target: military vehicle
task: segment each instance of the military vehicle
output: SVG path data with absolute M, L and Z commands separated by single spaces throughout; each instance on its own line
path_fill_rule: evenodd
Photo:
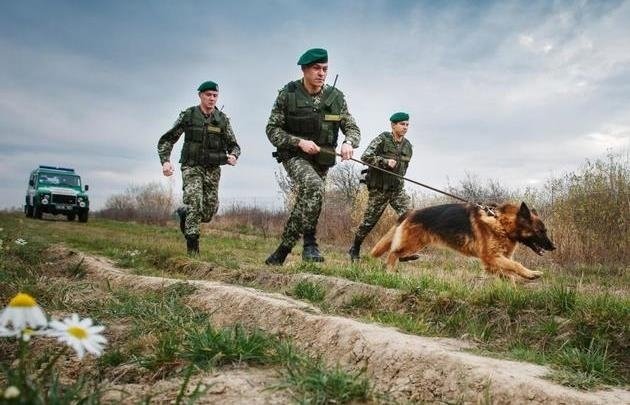
M 82 186 L 81 177 L 75 173 L 74 169 L 41 165 L 31 172 L 26 193 L 24 209 L 26 216 L 41 219 L 44 213 L 56 215 L 65 215 L 69 221 L 74 221 L 78 217 L 79 222 L 87 222 L 89 213 L 88 185 Z

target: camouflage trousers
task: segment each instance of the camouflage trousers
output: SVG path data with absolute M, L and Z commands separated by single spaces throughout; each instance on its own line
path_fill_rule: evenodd
M 325 185 L 325 181 L 328 168 L 322 168 L 301 157 L 294 157 L 282 163 L 289 177 L 297 188 L 296 199 L 284 229 L 281 239 L 281 245 L 291 249 L 296 243 L 301 235 L 310 233 L 315 234 L 317 224 L 322 206 Z
M 200 235 L 200 222 L 210 222 L 212 218 L 218 209 L 218 188 L 220 179 L 221 169 L 219 166 L 204 167 L 200 166 L 182 166 L 183 194 L 183 201 L 187 211 L 185 223 L 185 235 Z
M 377 223 L 387 206 L 389 204 L 399 216 L 405 212 L 410 208 L 411 202 L 410 198 L 406 193 L 402 187 L 401 189 L 384 191 L 377 189 L 368 190 L 369 194 L 366 210 L 364 214 L 364 218 L 356 233 L 356 239 L 362 241 L 367 236 Z

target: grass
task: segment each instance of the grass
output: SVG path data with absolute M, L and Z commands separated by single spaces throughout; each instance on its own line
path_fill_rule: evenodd
M 374 297 L 358 295 L 341 312 L 364 319 L 398 327 L 410 333 L 432 336 L 465 337 L 479 343 L 481 351 L 498 356 L 550 365 L 555 369 L 554 378 L 565 384 L 578 387 L 596 387 L 602 384 L 628 385 L 630 381 L 630 300 L 627 289 L 630 274 L 609 273 L 600 265 L 591 274 L 588 267 L 581 267 L 574 275 L 570 269 L 546 268 L 544 279 L 534 284 L 519 285 L 485 276 L 478 262 L 439 250 L 432 250 L 419 261 L 400 266 L 400 273 L 385 273 L 379 260 L 366 259 L 354 264 L 348 264 L 344 251 L 324 248 L 325 264 L 303 263 L 290 258 L 288 265 L 264 270 L 286 273 L 310 273 L 337 277 L 402 291 L 401 310 L 389 312 L 379 309 Z M 28 286 L 39 276 L 20 269 L 21 264 L 35 260 L 45 245 L 52 242 L 62 242 L 80 249 L 107 256 L 137 273 L 186 278 L 186 273 L 173 264 L 177 262 L 191 263 L 184 255 L 185 247 L 177 228 L 141 225 L 96 219 L 89 223 L 90 239 L 76 231 L 86 225 L 59 221 L 28 221 L 14 215 L 0 214 L 0 227 L 4 227 L 4 246 L 10 246 L 12 259 L 6 268 L 21 276 L 8 278 L 0 271 L 0 294 L 18 287 L 41 294 L 44 300 L 67 310 L 75 307 L 71 298 L 73 294 L 89 295 L 89 284 L 74 283 L 71 287 Z M 275 241 L 250 235 L 246 237 L 205 230 L 202 239 L 200 260 L 225 271 L 259 271 L 264 258 L 275 248 Z M 139 319 L 157 319 L 174 310 L 162 304 L 151 307 L 160 297 L 149 298 L 143 303 L 131 297 L 119 298 L 120 304 L 109 309 L 119 311 L 119 317 L 131 317 L 132 309 L 124 310 L 123 305 L 142 307 L 146 315 L 138 314 Z M 293 287 L 289 294 L 327 308 L 325 289 L 321 285 L 302 281 Z M 81 266 L 66 270 L 69 277 L 82 281 Z M 11 239 L 24 237 L 30 243 L 24 248 L 11 243 Z M 100 310 L 98 299 L 86 303 L 88 309 Z M 136 334 L 147 333 L 147 325 L 138 324 Z M 169 338 L 158 336 L 166 346 Z M 165 350 L 164 359 L 174 357 Z M 176 322 L 176 313 L 167 321 Z
M 269 364 L 275 362 L 274 354 L 276 350 L 277 341 L 268 335 L 259 331 L 249 331 L 238 325 L 232 328 L 218 330 L 204 324 L 188 333 L 183 343 L 184 351 L 184 357 L 196 365 L 205 369 L 226 364 L 242 363 L 260 365 Z
M 288 387 L 289 385 L 294 393 L 294 398 L 298 403 L 314 404 L 350 403 L 354 401 L 368 401 L 373 395 L 369 381 L 358 373 L 349 373 L 338 367 L 330 368 L 325 367 L 321 361 L 307 361 L 299 360 L 288 363 L 284 375 Z
M 68 376 L 56 374 L 33 395 L 44 395 L 41 402 L 60 403 L 83 402 L 98 403 L 107 387 L 101 383 L 103 376 L 116 376 L 119 367 L 135 367 L 139 372 L 127 376 L 127 382 L 152 383 L 164 378 L 180 376 L 185 377 L 177 399 L 192 398 L 183 394 L 191 373 L 235 365 L 265 366 L 278 368 L 281 381 L 276 388 L 287 388 L 297 403 L 343 403 L 371 398 L 373 391 L 367 379 L 334 366 L 329 367 L 320 360 L 298 352 L 288 341 L 258 330 L 251 330 L 239 325 L 222 328 L 214 328 L 208 315 L 194 311 L 185 303 L 186 297 L 195 292 L 197 288 L 185 282 L 173 284 L 160 291 L 146 292 L 121 288 L 112 289 L 104 285 L 94 285 L 85 281 L 85 267 L 82 262 L 62 268 L 51 269 L 43 260 L 42 253 L 49 243 L 33 233 L 25 235 L 29 243 L 24 246 L 12 245 L 0 251 L 0 299 L 5 302 L 18 291 L 30 292 L 47 312 L 65 313 L 77 312 L 107 326 L 106 332 L 110 343 L 105 352 L 93 365 L 82 366 L 82 376 L 71 384 L 59 382 L 72 380 Z M 17 345 L 14 340 L 0 339 L 0 349 L 3 354 L 0 364 L 0 381 L 11 382 L 10 365 L 17 357 Z M 2 240 L 10 239 L 16 234 L 25 234 L 22 229 L 11 228 L 2 222 Z M 39 353 L 42 365 L 51 354 L 45 350 Z M 193 391 L 197 397 L 201 394 L 199 386 Z M 145 265 L 136 261 L 130 265 L 140 266 Z
M 325 299 L 326 292 L 323 286 L 307 281 L 303 280 L 297 283 L 293 289 L 292 293 L 296 298 L 303 299 L 316 303 L 322 302 Z

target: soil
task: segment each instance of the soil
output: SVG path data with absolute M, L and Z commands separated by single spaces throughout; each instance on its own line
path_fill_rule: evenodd
M 232 369 L 223 369 L 210 373 L 206 373 L 192 377 L 187 386 L 186 394 L 190 395 L 198 386 L 203 393 L 194 403 L 201 404 L 285 404 L 290 402 L 290 397 L 286 391 L 273 389 L 273 386 L 280 384 L 278 371 L 271 369 L 266 369 L 245 367 Z M 140 403 L 150 395 L 150 404 L 174 404 L 183 382 L 183 378 L 173 378 L 165 380 L 161 380 L 154 384 L 112 384 L 103 398 L 103 403 Z
M 330 365 L 338 364 L 348 370 L 363 371 L 378 390 L 397 400 L 410 401 L 511 404 L 516 403 L 574 404 L 630 404 L 630 391 L 619 389 L 591 392 L 585 392 L 558 385 L 544 378 L 551 371 L 546 367 L 525 363 L 484 357 L 466 352 L 470 344 L 460 340 L 407 335 L 393 328 L 363 323 L 347 318 L 322 314 L 320 310 L 308 304 L 279 294 L 263 292 L 256 289 L 207 280 L 187 280 L 198 289 L 187 297 L 189 305 L 197 310 L 210 312 L 215 326 L 225 326 L 240 323 L 291 339 L 296 346 L 314 355 L 320 356 Z M 66 265 L 82 261 L 87 273 L 86 277 L 92 281 L 142 290 L 160 290 L 181 280 L 160 277 L 138 276 L 116 267 L 107 259 L 82 253 L 62 246 L 57 246 L 46 253 L 49 261 Z M 268 404 L 275 401 L 274 392 L 260 391 L 246 398 L 248 380 L 256 386 L 258 380 L 244 371 L 241 383 L 237 377 L 218 378 L 218 383 L 223 382 L 232 396 L 225 397 L 225 403 L 252 403 L 256 399 Z M 375 287 L 336 278 L 310 275 L 299 275 L 299 277 L 314 278 L 330 286 L 328 293 L 331 297 L 348 297 L 347 291 L 381 294 L 386 297 L 391 293 Z M 224 402 L 222 398 L 215 397 L 214 401 Z M 209 396 L 203 400 L 213 401 Z

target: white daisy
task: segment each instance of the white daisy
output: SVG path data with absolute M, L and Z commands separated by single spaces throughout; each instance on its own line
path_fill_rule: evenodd
M 21 238 L 19 238 L 15 240 L 15 243 L 21 246 L 26 245 L 28 242 L 25 240 Z
M 34 329 L 47 325 L 47 319 L 45 314 L 42 309 L 38 306 L 35 299 L 26 293 L 19 293 L 11 299 L 7 307 L 0 312 L 0 328 L 6 329 L 10 323 L 13 330 L 20 331 L 27 327 Z
M 5 399 L 14 399 L 20 396 L 20 391 L 17 387 L 13 386 L 9 386 L 5 391 L 3 396 L 4 396 Z
M 26 328 L 19 330 L 0 328 L 0 337 L 10 337 L 21 338 L 25 342 L 29 342 L 34 335 L 45 335 L 47 334 L 46 330 L 39 330 L 39 331 L 28 328 Z
M 74 349 L 80 359 L 83 357 L 86 351 L 98 357 L 103 353 L 103 346 L 108 342 L 100 333 L 105 329 L 104 326 L 94 326 L 92 321 L 89 317 L 81 320 L 77 314 L 73 314 L 62 321 L 51 320 L 50 325 L 51 330 L 49 333 L 50 336 L 55 336 L 60 341 L 65 343 Z
M 13 337 L 17 336 L 18 332 L 1 327 L 0 328 L 0 337 Z

